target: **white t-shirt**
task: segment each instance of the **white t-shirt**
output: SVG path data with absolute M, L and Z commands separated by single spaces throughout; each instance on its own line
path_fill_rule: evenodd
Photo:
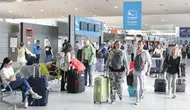
M 163 50 L 159 49 L 156 48 L 155 50 L 155 54 L 161 54 L 161 51 Z
M 13 68 L 9 67 L 11 68 L 3 68 L 0 73 L 0 74 L 2 81 L 3 84 L 5 88 L 6 87 L 8 83 L 11 83 L 6 80 L 7 79 L 8 79 L 14 75 L 14 71 Z
M 76 49 L 81 50 L 82 48 L 82 47 L 80 43 L 76 43 Z

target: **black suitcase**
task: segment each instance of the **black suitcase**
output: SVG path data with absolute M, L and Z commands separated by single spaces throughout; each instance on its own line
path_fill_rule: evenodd
M 150 74 L 157 74 L 161 73 L 161 69 L 156 67 L 151 67 L 150 72 Z
M 48 77 L 44 76 L 40 76 L 39 74 L 39 76 L 35 76 L 35 70 L 36 72 L 35 68 L 36 70 L 36 65 L 34 65 L 34 71 L 33 69 L 34 75 L 32 76 L 30 76 L 28 80 L 31 87 L 32 87 L 33 91 L 37 93 L 41 96 L 42 96 L 42 99 L 37 100 L 32 98 L 30 95 L 28 98 L 29 107 L 30 106 L 46 106 L 48 102 L 49 89 L 48 88 Z M 39 66 L 38 64 L 37 66 Z
M 186 79 L 182 78 L 178 78 L 180 79 L 177 79 L 176 92 L 185 92 L 186 88 Z
M 34 65 L 32 64 L 37 63 L 36 58 L 34 56 L 28 55 L 26 59 L 27 61 L 26 65 Z
M 153 91 L 158 92 L 166 92 L 166 80 L 164 79 L 156 79 L 154 85 L 155 90 Z
M 129 73 L 129 75 L 127 75 L 127 85 L 129 86 L 133 86 L 133 73 Z
M 67 92 L 70 93 L 81 93 L 85 91 L 85 83 L 84 72 L 79 72 L 73 69 L 72 69 L 68 71 L 67 84 Z
M 181 75 L 182 77 L 186 77 L 186 64 L 185 63 L 181 63 L 180 66 Z

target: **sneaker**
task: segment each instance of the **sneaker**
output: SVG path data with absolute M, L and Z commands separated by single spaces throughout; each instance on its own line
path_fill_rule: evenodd
M 120 98 L 120 101 L 123 101 L 123 98 Z
M 40 96 L 36 93 L 32 95 L 32 98 L 35 99 L 41 99 L 43 97 L 41 96 Z
M 111 101 L 111 104 L 115 104 L 115 101 Z
M 177 97 L 176 95 L 173 95 L 172 99 L 173 97 L 173 99 Z
M 28 101 L 25 101 L 24 103 L 24 107 L 27 108 L 28 108 Z
M 88 85 L 89 87 L 93 87 L 93 85 Z
M 138 99 L 135 103 L 135 105 L 139 105 L 140 103 L 140 101 Z

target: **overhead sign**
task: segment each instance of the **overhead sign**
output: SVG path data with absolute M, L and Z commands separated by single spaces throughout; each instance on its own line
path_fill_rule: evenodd
M 84 17 L 75 16 L 75 34 L 77 35 L 81 35 L 88 36 L 97 37 L 101 36 L 102 30 L 102 22 L 91 19 L 83 18 Z
M 190 37 L 190 27 L 181 27 L 180 30 L 180 37 Z
M 141 1 L 137 1 L 135 2 L 124 2 L 123 5 L 123 28 L 126 30 L 134 29 L 135 30 L 141 30 L 142 20 L 142 3 Z

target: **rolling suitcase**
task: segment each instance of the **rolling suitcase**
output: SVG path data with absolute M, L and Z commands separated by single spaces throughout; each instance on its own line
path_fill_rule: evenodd
M 105 71 L 104 70 L 104 59 L 102 57 L 101 59 L 97 59 L 96 67 L 96 71 L 101 72 Z
M 33 91 L 37 93 L 41 96 L 42 96 L 42 99 L 37 100 L 32 98 L 33 97 L 29 96 L 28 99 L 29 106 L 46 106 L 48 102 L 49 89 L 48 88 L 48 78 L 45 76 L 40 76 L 42 74 L 38 74 L 40 75 L 38 76 L 35 76 L 36 67 L 38 66 L 38 67 L 41 65 L 33 65 L 33 76 L 29 77 L 28 81 L 29 81 L 30 86 L 32 87 Z M 41 73 L 39 68 L 38 72 L 39 70 L 39 73 Z
M 94 87 L 94 91 L 93 95 L 94 93 L 93 97 L 94 103 L 99 103 L 101 104 L 103 102 L 108 102 L 110 93 L 110 82 L 109 78 L 105 75 L 103 75 L 95 78 Z
M 177 80 L 176 91 L 177 92 L 185 92 L 186 88 L 186 79 L 182 78 L 180 78 Z
M 70 93 L 81 93 L 85 91 L 85 83 L 84 72 L 79 72 L 74 69 L 70 69 L 68 72 L 67 83 L 67 92 Z
M 166 92 L 166 80 L 163 78 L 157 78 L 159 79 L 155 79 L 154 88 L 155 88 L 154 91 L 157 92 Z

